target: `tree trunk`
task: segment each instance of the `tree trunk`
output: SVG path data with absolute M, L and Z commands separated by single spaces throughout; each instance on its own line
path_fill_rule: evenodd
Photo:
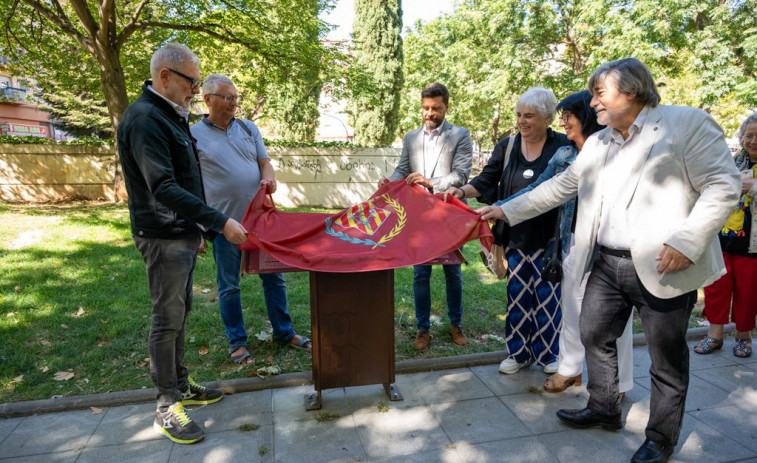
M 120 119 L 128 104 L 128 95 L 123 71 L 118 51 L 111 48 L 98 50 L 97 56 L 101 69 L 101 84 L 109 114 L 114 130 L 115 169 L 114 190 L 114 200 L 120 202 L 127 200 L 127 194 L 117 146 L 117 130 Z

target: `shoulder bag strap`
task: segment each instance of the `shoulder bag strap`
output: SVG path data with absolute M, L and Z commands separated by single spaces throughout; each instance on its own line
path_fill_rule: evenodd
M 252 136 L 252 133 L 250 129 L 244 121 L 245 120 L 239 119 L 237 119 L 238 124 L 241 126 L 248 135 L 248 136 Z

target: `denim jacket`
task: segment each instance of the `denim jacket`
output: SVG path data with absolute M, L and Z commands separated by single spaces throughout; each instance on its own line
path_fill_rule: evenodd
M 492 205 L 499 206 L 535 188 L 542 183 L 549 179 L 562 173 L 576 159 L 577 153 L 575 146 L 570 145 L 561 147 L 557 150 L 540 176 L 532 183 L 515 194 L 503 200 L 497 201 Z M 563 253 L 568 251 L 570 244 L 570 238 L 576 205 L 576 197 L 560 205 L 560 237 Z

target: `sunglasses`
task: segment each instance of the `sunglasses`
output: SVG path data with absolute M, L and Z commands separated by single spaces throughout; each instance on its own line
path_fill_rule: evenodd
M 190 87 L 193 91 L 194 90 L 198 88 L 202 85 L 203 81 L 202 79 L 195 79 L 180 72 L 170 68 L 165 68 L 190 82 Z

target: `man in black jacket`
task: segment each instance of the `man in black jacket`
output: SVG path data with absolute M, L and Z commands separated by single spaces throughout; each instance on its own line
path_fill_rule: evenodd
M 193 52 L 181 44 L 169 43 L 154 53 L 150 65 L 152 81 L 145 81 L 142 95 L 124 111 L 117 133 L 118 147 L 125 178 L 133 237 L 147 267 L 148 283 L 153 306 L 149 341 L 150 373 L 158 392 L 154 429 L 177 443 L 194 443 L 204 438 L 204 431 L 187 416 L 183 404 L 211 404 L 222 399 L 223 391 L 206 388 L 192 381 L 184 364 L 185 322 L 192 305 L 192 280 L 202 232 L 214 236 L 221 232 L 228 241 L 237 244 L 246 241 L 246 231 L 241 224 L 205 204 L 197 151 L 188 126 L 189 104 L 201 85 L 199 60 Z

